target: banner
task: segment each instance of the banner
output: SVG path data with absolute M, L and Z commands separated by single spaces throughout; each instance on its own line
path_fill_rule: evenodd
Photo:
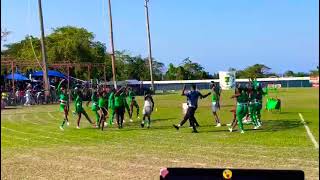
M 237 72 L 234 71 L 219 71 L 219 79 L 220 87 L 224 90 L 232 89 L 235 88 L 236 82 L 236 77 L 235 73 Z

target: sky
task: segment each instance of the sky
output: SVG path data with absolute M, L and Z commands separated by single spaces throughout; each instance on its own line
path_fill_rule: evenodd
M 194 61 L 199 63 L 210 73 L 227 70 L 231 67 L 239 69 L 258 63 L 267 65 L 274 73 L 283 73 L 288 70 L 307 72 L 319 65 L 319 0 L 313 0 L 174 0 L 149 0 L 149 8 L 152 49 L 153 57 L 167 66 L 170 62 L 176 65 L 181 64 L 182 60 L 189 57 Z M 69 25 L 86 28 L 95 34 L 95 40 L 105 43 L 108 51 L 110 47 L 108 10 L 108 0 L 42 0 L 45 34 L 50 34 L 53 28 Z M 148 56 L 147 43 L 146 22 L 144 8 L 144 0 L 112 0 L 112 11 L 114 31 L 114 42 L 116 50 L 125 50 L 132 55 Z M 6 43 L 21 41 L 27 34 L 40 37 L 40 33 L 37 0 L 1 0 L 1 28 L 6 28 L 12 32 L 7 39 Z

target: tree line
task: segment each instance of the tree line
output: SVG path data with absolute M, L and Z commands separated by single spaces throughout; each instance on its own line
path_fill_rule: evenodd
M 111 55 L 107 51 L 106 44 L 94 40 L 94 34 L 85 29 L 71 26 L 65 26 L 52 29 L 54 31 L 45 37 L 47 53 L 47 62 L 50 64 L 54 63 L 69 62 L 79 64 L 84 62 L 99 63 L 104 63 L 106 68 L 106 79 L 111 81 L 112 77 Z M 217 73 L 211 74 L 204 69 L 200 64 L 189 58 L 182 59 L 182 63 L 176 66 L 170 63 L 166 69 L 164 64 L 153 58 L 153 74 L 154 80 L 183 80 L 206 79 L 215 79 L 219 77 Z M 116 51 L 115 56 L 116 72 L 117 80 L 135 79 L 140 80 L 150 80 L 150 76 L 148 58 L 140 56 L 133 56 L 129 53 L 125 51 Z M 39 37 L 27 36 L 24 39 L 18 42 L 5 45 L 6 49 L 1 51 L 1 56 L 14 58 L 18 61 L 29 62 L 32 64 L 37 60 L 41 61 L 41 46 Z M 266 77 L 275 76 L 275 73 L 270 73 L 270 68 L 262 64 L 256 64 L 239 71 L 231 67 L 229 70 L 236 70 L 236 74 L 237 78 L 260 77 Z M 81 79 L 87 79 L 88 75 L 92 78 L 103 80 L 104 78 L 103 69 L 95 67 L 88 72 L 87 68 L 76 66 L 70 69 L 71 76 Z M 319 74 L 319 68 L 309 73 L 295 73 L 291 71 L 287 71 L 284 75 L 293 76 L 304 76 L 312 74 Z M 41 70 L 40 66 L 36 67 L 29 66 L 18 68 L 23 72 L 30 71 L 30 69 Z M 1 74 L 9 73 L 9 69 L 1 68 Z M 66 73 L 66 68 L 56 68 L 60 71 Z

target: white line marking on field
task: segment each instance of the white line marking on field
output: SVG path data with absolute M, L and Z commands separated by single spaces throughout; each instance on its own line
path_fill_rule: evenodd
M 2 126 L 1 128 L 14 132 L 25 134 L 33 135 L 37 137 L 40 137 L 48 139 L 54 139 L 58 141 L 71 142 L 68 140 L 58 139 L 58 138 L 46 136 L 40 135 L 35 134 L 21 131 L 19 131 L 9 128 Z M 49 133 L 51 132 L 46 132 Z M 53 133 L 56 134 L 58 133 Z M 43 130 L 42 132 L 44 132 Z M 52 132 L 51 134 L 53 134 Z
M 304 119 L 301 113 L 299 113 L 300 118 L 302 123 L 303 123 L 309 137 L 313 143 L 316 149 L 319 149 L 319 144 L 318 143 L 311 132 Z
M 51 112 L 48 112 L 48 114 L 53 120 L 57 120 L 52 114 Z
M 9 121 L 13 121 L 12 116 L 13 115 L 9 115 L 8 118 Z
M 38 122 L 43 123 L 52 124 L 56 125 L 56 123 L 55 123 L 41 119 L 38 115 L 34 114 L 33 115 Z
M 26 117 L 26 114 L 24 114 L 22 115 L 22 119 L 24 122 L 28 122 L 35 125 L 41 125 L 38 123 L 36 123 L 31 120 L 26 119 L 25 115 Z

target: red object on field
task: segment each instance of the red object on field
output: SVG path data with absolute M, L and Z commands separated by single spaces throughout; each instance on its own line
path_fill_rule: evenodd
M 311 84 L 312 82 L 312 87 L 319 87 L 319 76 L 311 76 L 310 79 Z

